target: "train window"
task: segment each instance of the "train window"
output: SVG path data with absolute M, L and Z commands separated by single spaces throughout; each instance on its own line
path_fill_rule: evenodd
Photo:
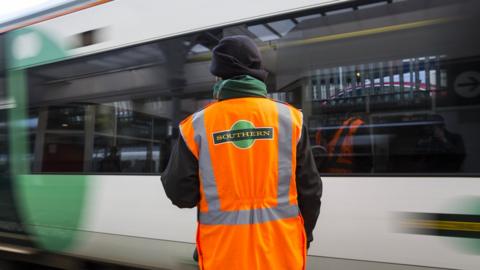
M 226 32 L 246 34 L 255 39 L 261 47 L 269 73 L 269 90 L 275 89 L 276 95 L 284 94 L 285 100 L 302 109 L 307 124 L 318 169 L 323 174 L 343 175 L 354 174 L 418 174 L 479 173 L 477 165 L 480 160 L 480 143 L 476 139 L 480 134 L 480 119 L 474 116 L 480 112 L 480 39 L 475 29 L 479 22 L 480 5 L 471 1 L 371 1 L 367 4 L 359 0 L 327 7 L 306 14 L 297 14 L 230 27 Z
M 30 104 L 31 142 L 32 171 L 36 173 L 59 172 L 112 174 L 121 173 L 144 174 L 158 174 L 166 167 L 172 146 L 178 136 L 178 123 L 187 116 L 211 101 L 211 89 L 214 79 L 208 72 L 207 63 L 196 60 L 196 55 L 209 50 L 211 36 L 194 35 L 194 36 L 163 41 L 119 50 L 75 60 L 33 68 L 28 71 Z
M 67 171 L 89 173 L 160 173 L 166 166 L 172 145 L 178 136 L 178 123 L 185 117 L 211 102 L 211 88 L 215 80 L 208 72 L 212 47 L 224 36 L 243 34 L 255 39 L 262 52 L 265 67 L 269 73 L 267 84 L 271 98 L 283 100 L 303 110 L 316 162 L 321 173 L 337 175 L 362 174 L 374 175 L 389 174 L 466 174 L 479 173 L 480 145 L 476 138 L 480 135 L 479 114 L 480 110 L 480 41 L 475 26 L 480 23 L 480 5 L 477 1 L 413 0 L 407 1 L 350 1 L 313 10 L 250 22 L 177 37 L 30 69 L 28 73 L 30 91 L 31 123 L 36 126 L 31 135 L 32 167 L 33 172 Z

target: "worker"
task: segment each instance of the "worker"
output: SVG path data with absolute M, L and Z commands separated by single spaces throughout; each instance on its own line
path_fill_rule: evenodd
M 290 105 L 268 99 L 266 85 L 267 72 L 262 68 L 261 55 L 253 40 L 245 36 L 230 36 L 222 39 L 212 51 L 211 73 L 221 79 L 213 86 L 213 95 L 217 101 L 183 120 L 179 125 L 180 136 L 173 150 L 167 167 L 161 177 L 166 194 L 175 205 L 182 208 L 198 207 L 198 225 L 196 242 L 200 269 L 207 270 L 264 269 L 287 270 L 305 270 L 307 247 L 313 239 L 312 233 L 319 214 L 322 184 L 314 163 L 306 128 L 302 124 L 302 113 Z
M 346 119 L 340 128 L 336 130 L 332 138 L 327 145 L 327 160 L 323 171 L 330 173 L 336 173 L 343 174 L 363 172 L 370 172 L 372 165 L 372 160 L 369 155 L 370 151 L 370 147 L 369 143 L 363 144 L 358 140 L 362 137 L 368 136 L 363 128 L 365 126 L 365 122 L 359 117 L 352 116 Z

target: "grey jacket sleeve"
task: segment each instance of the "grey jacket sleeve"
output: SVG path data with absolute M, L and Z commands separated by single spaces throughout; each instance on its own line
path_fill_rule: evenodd
M 304 225 L 307 237 L 307 247 L 313 240 L 313 229 L 314 229 L 320 212 L 322 189 L 322 182 L 318 173 L 313 155 L 311 149 L 306 126 L 302 126 L 302 134 L 299 142 L 297 146 L 296 184 L 300 211 L 304 220 Z
M 161 175 L 162 183 L 167 196 L 171 200 L 173 204 L 181 208 L 192 208 L 196 206 L 200 199 L 200 185 L 198 173 L 198 161 L 191 151 L 188 148 L 181 135 L 172 150 L 169 162 L 167 167 Z

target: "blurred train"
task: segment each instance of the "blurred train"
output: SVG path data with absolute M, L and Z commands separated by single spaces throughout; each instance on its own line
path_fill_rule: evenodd
M 47 254 L 83 260 L 124 264 L 137 267 L 169 269 L 195 269 L 192 254 L 195 240 L 196 210 L 175 209 L 165 196 L 159 176 L 167 164 L 171 147 L 178 137 L 178 122 L 212 101 L 212 86 L 215 80 L 209 73 L 210 51 L 223 36 L 243 34 L 252 37 L 261 49 L 269 75 L 267 83 L 271 98 L 288 102 L 303 110 L 318 167 L 324 183 L 323 205 L 309 252 L 308 269 L 319 269 L 326 258 L 376 262 L 381 269 L 399 269 L 398 264 L 420 268 L 480 269 L 480 57 L 480 2 L 472 0 L 441 0 L 337 1 L 331 0 L 265 1 L 234 3 L 214 0 L 204 1 L 80 1 L 70 1 L 91 8 L 81 9 L 76 6 L 24 23 L 2 28 L 0 38 L 0 253 L 29 259 Z M 350 165 L 340 170 L 331 170 L 339 159 L 349 159 Z M 355 130 L 349 126 L 347 119 L 361 119 Z

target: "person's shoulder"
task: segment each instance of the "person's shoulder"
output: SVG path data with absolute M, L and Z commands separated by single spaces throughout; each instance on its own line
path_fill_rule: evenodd
M 298 128 L 302 128 L 304 124 L 303 115 L 302 111 L 294 106 L 284 101 L 282 101 L 271 99 L 274 102 L 278 105 L 287 107 L 289 109 L 285 110 L 282 110 L 284 114 L 289 115 L 289 116 L 293 121 Z
M 217 103 L 216 101 L 209 103 L 205 105 L 199 110 L 189 115 L 183 119 L 180 123 L 180 125 L 184 124 L 186 122 L 191 121 L 198 116 L 202 115 L 207 110 L 213 106 L 213 105 Z

